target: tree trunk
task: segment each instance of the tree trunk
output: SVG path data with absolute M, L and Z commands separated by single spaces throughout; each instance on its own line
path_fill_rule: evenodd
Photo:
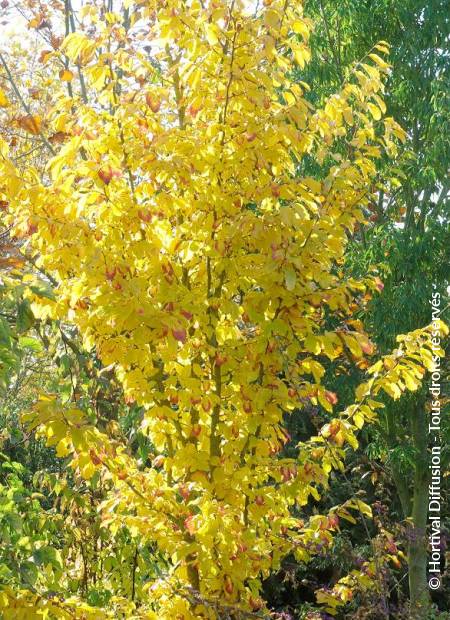
M 411 516 L 411 512 L 412 500 L 410 489 L 406 478 L 404 473 L 396 464 L 392 464 L 391 469 L 392 475 L 398 496 L 399 496 L 403 517 L 406 519 Z
M 391 465 L 391 470 L 392 476 L 400 502 L 404 520 L 411 516 L 412 502 L 412 495 L 408 477 L 399 465 L 394 461 Z M 393 449 L 396 448 L 401 440 L 397 434 L 396 414 L 391 407 L 388 407 L 386 411 L 386 438 L 389 449 Z
M 426 611 L 430 604 L 430 598 L 427 580 L 427 572 L 428 550 L 426 531 L 428 512 L 428 487 L 429 481 L 428 458 L 428 437 L 427 416 L 420 398 L 417 403 L 413 403 L 410 410 L 412 437 L 414 445 L 417 452 L 414 475 L 414 483 L 412 507 L 412 519 L 413 529 L 411 533 L 408 556 L 409 572 L 409 583 L 411 614 L 411 618 L 416 618 L 421 620 L 426 617 Z

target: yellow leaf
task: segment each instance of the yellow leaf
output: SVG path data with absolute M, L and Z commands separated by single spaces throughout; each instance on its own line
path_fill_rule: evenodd
M 60 49 L 74 62 L 81 61 L 86 62 L 89 60 L 96 48 L 96 43 L 91 41 L 87 36 L 80 32 L 76 32 L 68 35 L 63 42 Z
M 381 110 L 382 114 L 385 114 L 386 112 L 386 106 L 383 100 L 380 96 L 375 94 L 373 97 L 377 103 Z M 399 172 L 401 176 L 403 173 L 401 170 Z
M 357 358 L 358 358 L 362 357 L 363 353 L 360 345 L 356 339 L 352 336 L 345 334 L 343 336 L 345 343 L 350 350 L 353 356 Z
M 369 505 L 364 502 L 360 500 L 355 500 L 352 503 L 362 514 L 369 517 L 370 518 L 372 518 L 372 510 Z
M 301 34 L 306 40 L 309 36 L 309 32 L 308 28 L 305 23 L 299 20 L 298 20 L 293 23 L 292 27 L 293 31 L 297 34 Z
M 317 396 L 319 402 L 323 408 L 327 411 L 331 413 L 333 410 L 333 408 L 330 402 L 325 398 L 321 392 L 319 392 Z
M 384 61 L 381 57 L 374 53 L 370 53 L 369 56 L 377 65 L 384 69 L 390 68 L 389 67 L 390 65 Z
M 386 381 L 381 382 L 381 386 L 385 392 L 395 400 L 397 400 L 401 395 L 401 391 L 399 387 L 395 383 L 391 383 Z
M 353 524 L 356 524 L 357 522 L 355 518 L 346 510 L 345 509 L 341 509 L 338 511 L 338 515 L 342 518 L 348 521 Z
M 428 371 L 433 372 L 435 369 L 435 364 L 433 360 L 433 357 L 431 353 L 428 349 L 422 347 L 420 350 L 420 355 L 422 359 L 423 360 L 421 360 L 423 364 Z
M 271 28 L 275 28 L 279 26 L 280 16 L 278 12 L 272 9 L 268 9 L 266 12 L 264 17 L 264 21 L 265 25 Z
M 209 44 L 213 46 L 217 44 L 219 42 L 218 35 L 218 30 L 216 25 L 211 23 L 207 23 L 205 27 L 206 37 Z
M 307 57 L 304 50 L 300 48 L 293 50 L 293 52 L 294 58 L 297 63 L 302 69 L 305 67 L 306 63 Z
M 0 107 L 7 107 L 10 105 L 10 101 L 9 100 L 3 91 L 0 88 Z
M 33 18 L 28 22 L 28 28 L 32 29 L 36 29 L 37 28 L 41 25 L 43 20 L 42 17 L 38 16 Z
M 72 81 L 74 76 L 72 72 L 73 71 L 71 71 L 67 69 L 64 69 L 59 72 L 59 76 L 62 82 L 63 81 L 68 82 Z
M 351 447 L 355 450 L 357 449 L 359 444 L 357 439 L 353 432 L 349 431 L 348 430 L 345 434 L 345 438 Z
M 353 417 L 353 421 L 356 427 L 360 429 L 363 427 L 364 423 L 364 417 L 361 413 L 357 412 L 358 413 L 355 413 Z
M 351 108 L 349 107 L 345 108 L 344 107 L 343 114 L 344 118 L 347 124 L 351 126 L 352 126 L 354 122 L 353 117 L 353 113 Z
M 384 41 L 381 41 L 375 45 L 374 48 L 382 52 L 383 53 L 389 54 L 390 50 L 390 47 L 388 43 Z
M 382 115 L 380 109 L 375 105 L 371 103 L 368 103 L 367 105 L 369 110 L 371 114 L 375 120 L 380 120 Z
M 314 192 L 318 194 L 320 194 L 322 190 L 322 184 L 318 181 L 310 177 L 309 177 L 302 179 L 302 183 L 312 190 Z
M 285 91 L 283 94 L 286 104 L 290 106 L 295 104 L 296 100 L 294 95 L 293 95 L 291 91 Z
M 409 390 L 414 391 L 419 387 L 420 383 L 409 371 L 403 371 L 402 374 L 402 378 L 404 381 L 406 386 Z
M 311 334 L 306 337 L 304 344 L 306 349 L 306 350 L 316 355 L 320 354 L 321 350 L 321 347 L 320 342 L 318 338 Z

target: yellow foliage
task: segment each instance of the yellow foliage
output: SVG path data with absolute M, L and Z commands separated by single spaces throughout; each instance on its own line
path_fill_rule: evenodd
M 6 155 L 0 163 L 1 186 L 9 202 L 9 222 L 44 269 L 58 282 L 56 301 L 35 296 L 33 306 L 36 316 L 70 321 L 79 328 L 85 347 L 114 368 L 126 395 L 145 409 L 142 428 L 158 451 L 151 467 L 142 469 L 122 445 L 90 425 L 84 413 L 50 400 L 40 401 L 27 419 L 61 456 L 71 455 L 71 466 L 88 480 L 100 467 L 115 487 L 103 505 L 104 525 L 115 531 L 124 523 L 137 538 L 154 542 L 172 567 L 166 578 L 148 587 L 148 609 L 139 618 L 213 618 L 216 601 L 247 611 L 257 609 L 260 584 L 292 550 L 305 562 L 318 544 L 330 544 L 335 527 L 327 517 L 315 515 L 305 524 L 292 516 L 292 507 L 305 505 L 311 496 L 318 499 L 332 469 L 343 469 L 346 446 L 357 447 L 356 431 L 375 418 L 379 404 L 371 398 L 382 389 L 394 398 L 421 383 L 421 363 L 431 366 L 429 331 L 417 332 L 403 339 L 397 352 L 369 368 L 370 380 L 356 391 L 356 404 L 337 415 L 301 452 L 296 463 L 276 457 L 287 438 L 282 416 L 307 401 L 332 413 L 338 396 L 326 390 L 322 355 L 360 360 L 374 350 L 359 324 L 351 331 L 324 331 L 325 309 L 350 318 L 353 304 L 368 288 L 377 288 L 372 279 L 344 281 L 339 272 L 349 234 L 363 218 L 362 209 L 368 202 L 380 152 L 395 150 L 395 138 L 404 136 L 393 119 L 384 119 L 383 80 L 387 64 L 375 54 L 318 110 L 301 96 L 308 86 L 293 83 L 294 66 L 309 62 L 309 23 L 303 16 L 301 4 L 274 0 L 251 14 L 242 2 L 187 2 L 169 1 L 127 3 L 140 8 L 135 17 L 156 44 L 151 63 L 140 45 L 129 49 L 119 14 L 107 14 L 103 21 L 91 6 L 84 12 L 95 34 L 72 33 L 63 41 L 61 52 L 84 71 L 89 104 L 55 91 L 45 127 L 68 136 L 47 161 L 46 173 L 19 173 Z M 319 164 L 331 161 L 322 179 L 296 177 L 294 162 L 307 156 Z M 20 117 L 17 124 L 34 135 L 42 131 L 41 117 Z M 59 78 L 75 87 L 74 72 L 67 68 Z M 369 516 L 369 508 L 359 500 L 350 506 Z M 333 149 L 343 142 L 349 155 L 337 157 Z M 92 617 L 79 603 L 76 617 Z M 348 600 L 348 587 L 343 583 L 339 599 Z

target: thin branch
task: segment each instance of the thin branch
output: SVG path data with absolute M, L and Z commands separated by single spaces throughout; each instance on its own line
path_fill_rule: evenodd
M 332 38 L 330 30 L 330 26 L 323 6 L 322 0 L 319 1 L 320 12 L 323 20 L 326 33 L 331 52 L 333 56 L 338 73 L 341 81 L 345 80 L 344 79 L 342 68 L 340 61 L 339 56 L 335 47 L 335 43 Z
M 6 72 L 9 81 L 19 101 L 24 109 L 28 115 L 32 116 L 32 112 L 31 110 L 23 98 L 17 86 L 6 62 L 2 54 L 0 52 L 0 61 L 4 68 Z M 38 133 L 42 141 L 52 155 L 56 155 L 56 152 L 41 131 L 39 129 Z

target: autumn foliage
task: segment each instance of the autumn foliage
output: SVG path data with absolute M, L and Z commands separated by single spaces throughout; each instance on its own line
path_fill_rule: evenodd
M 113 533 L 125 526 L 134 538 L 155 544 L 167 566 L 158 580 L 149 581 L 139 604 L 118 598 L 110 608 L 94 609 L 76 596 L 57 602 L 24 590 L 0 592 L 0 607 L 8 618 L 19 608 L 30 618 L 45 609 L 56 618 L 140 618 L 177 619 L 263 616 L 266 610 L 260 586 L 288 553 L 305 562 L 331 543 L 340 520 L 372 515 L 368 505 L 353 496 L 327 514 L 302 518 L 301 507 L 326 492 L 331 471 L 343 469 L 346 450 L 358 446 L 357 431 L 376 418 L 381 390 L 395 399 L 420 385 L 426 368 L 432 368 L 431 335 L 427 328 L 399 338 L 397 350 L 377 362 L 374 345 L 353 313 L 382 288 L 381 281 L 369 274 L 362 281 L 344 277 L 342 263 L 349 235 L 365 221 L 364 210 L 381 182 L 376 165 L 381 153 L 394 154 L 404 132 L 386 113 L 382 97 L 388 47 L 383 41 L 349 72 L 343 87 L 318 109 L 311 104 L 310 85 L 293 78 L 310 60 L 308 41 L 311 26 L 299 2 L 266 1 L 257 10 L 242 2 L 127 1 L 123 12 L 102 13 L 90 4 L 83 10 L 82 25 L 41 59 L 56 84 L 44 113 L 22 110 L 13 89 L 5 87 L 0 103 L 25 133 L 17 146 L 1 142 L 0 197 L 13 234 L 53 286 L 54 297 L 28 292 L 35 317 L 76 325 L 85 348 L 116 373 L 127 403 L 144 407 L 141 429 L 155 447 L 151 462 L 138 462 L 118 433 L 96 424 L 89 406 L 60 402 L 56 395 L 44 394 L 25 419 L 86 481 L 99 474 L 108 492 L 101 505 L 102 525 Z M 313 404 L 328 412 L 330 421 L 288 458 L 283 450 L 290 439 L 283 422 L 293 411 Z M 341 408 L 338 395 L 327 384 L 326 366 L 341 359 L 367 370 L 367 381 L 356 390 L 354 406 Z M 378 568 L 370 558 L 361 571 L 354 571 L 331 592 L 318 592 L 318 600 L 331 610 L 350 599 L 355 589 L 375 587 L 373 578 Z M 31 135 L 42 144 L 42 162 L 23 169 L 13 162 Z

